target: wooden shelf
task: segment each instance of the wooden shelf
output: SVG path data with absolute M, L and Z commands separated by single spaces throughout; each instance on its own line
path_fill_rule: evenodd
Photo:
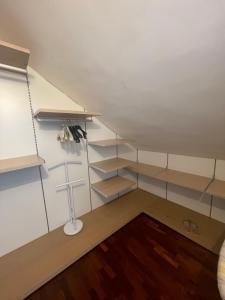
M 225 181 L 215 179 L 209 186 L 206 192 L 211 195 L 214 196 L 221 198 L 225 198 Z
M 212 179 L 207 177 L 197 175 L 164 168 L 150 165 L 142 163 L 135 163 L 125 168 L 128 170 L 135 173 L 150 177 L 169 183 L 182 187 L 190 189 L 201 192 L 204 192 L 209 185 Z M 217 196 L 219 195 L 225 197 L 225 182 L 219 182 L 215 187 L 218 191 Z M 211 184 L 207 191 L 208 192 L 211 186 Z M 211 192 L 215 191 L 212 188 Z
M 128 170 L 135 173 L 146 176 L 154 178 L 158 178 L 159 173 L 160 173 L 166 169 L 161 167 L 146 164 L 142 163 L 135 163 L 125 168 Z
M 26 69 L 28 64 L 30 53 L 30 51 L 29 50 L 12 44 L 2 41 L 0 41 L 0 64 L 15 67 L 15 68 Z
M 25 156 L 13 158 L 8 159 L 0 160 L 0 174 L 6 173 L 14 171 L 28 168 L 43 165 L 45 162 L 42 158 L 36 155 L 28 155 L 30 156 Z
M 81 119 L 85 119 L 90 117 L 99 116 L 101 115 L 99 113 L 89 112 L 78 111 L 68 110 L 60 110 L 44 109 L 40 108 L 42 109 L 37 110 L 34 115 L 36 118 L 43 119 L 55 119 L 64 120 Z
M 106 140 L 92 141 L 88 142 L 89 146 L 90 145 L 101 147 L 107 147 L 119 145 L 128 144 L 129 142 L 128 140 L 122 139 L 110 139 Z
M 136 183 L 132 181 L 119 176 L 116 176 L 109 179 L 99 182 L 92 184 L 92 188 L 101 195 L 106 198 L 113 196 L 130 188 L 134 186 Z
M 211 178 L 201 176 L 182 172 L 174 170 L 167 169 L 156 176 L 156 178 L 160 180 L 165 182 L 174 184 L 182 187 L 187 188 L 198 191 L 203 192 L 205 191 L 211 180 Z
M 73 236 L 66 236 L 63 231 L 63 226 L 58 228 L 39 238 L 5 255 L 0 258 L 0 282 L 1 300 L 7 300 L 24 299 L 30 294 L 61 272 L 115 232 L 132 220 L 138 215 L 143 212 L 155 219 L 175 230 L 197 243 L 218 255 L 222 244 L 225 230 L 225 224 L 217 221 L 169 201 L 163 199 L 140 190 L 137 190 L 122 197 L 118 200 L 102 206 L 97 209 L 82 216 L 81 219 L 85 225 L 83 230 L 77 235 Z M 193 234 L 185 230 L 182 221 L 187 218 L 191 218 L 198 224 L 200 229 L 200 234 Z
M 126 167 L 127 167 L 133 163 L 132 161 L 120 158 L 112 158 L 114 159 L 110 159 L 97 162 L 89 164 L 91 165 L 89 166 L 95 169 L 104 173 L 108 173 L 125 168 Z

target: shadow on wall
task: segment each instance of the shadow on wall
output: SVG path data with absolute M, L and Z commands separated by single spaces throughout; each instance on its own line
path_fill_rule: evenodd
M 183 188 L 172 184 L 168 184 L 168 199 L 179 204 L 188 207 L 186 208 L 190 208 L 189 206 L 189 202 L 192 201 L 193 208 L 194 210 L 207 216 L 209 216 L 210 210 L 210 196 L 204 193 L 203 197 L 201 192 L 195 191 L 188 189 Z
M 11 69 L 6 69 L 0 65 L 0 79 L 6 80 L 9 81 L 17 82 L 26 83 L 26 75 L 25 71 L 24 73 L 20 71 L 14 70 L 16 69 L 10 70 Z M 29 80 L 33 78 L 33 76 L 29 74 L 28 76 Z
M 29 185 L 31 183 L 39 181 L 41 182 L 40 179 L 40 174 L 38 168 L 39 167 L 32 167 L 32 168 L 20 170 L 3 174 L 0 175 L 0 191 L 8 190 L 10 189 L 14 189 L 17 187 L 25 185 Z M 44 172 L 43 172 L 47 177 L 47 174 L 45 170 Z
M 126 144 L 122 145 L 119 145 L 119 154 L 121 155 L 125 154 L 132 153 L 137 150 L 134 146 Z
M 94 190 L 92 188 L 92 191 L 99 199 L 101 203 L 101 205 L 105 205 L 105 204 L 109 203 L 115 199 L 119 198 L 118 197 L 118 195 L 116 195 L 106 198 L 98 193 Z
M 139 178 L 143 184 L 147 185 L 150 184 L 157 188 L 166 188 L 166 183 L 156 179 L 148 177 L 143 175 L 139 175 Z M 162 183 L 163 183 L 163 187 L 162 187 Z

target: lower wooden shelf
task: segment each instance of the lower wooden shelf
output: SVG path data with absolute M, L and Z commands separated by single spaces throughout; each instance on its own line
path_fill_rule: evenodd
M 101 195 L 106 198 L 113 196 L 130 188 L 134 186 L 136 183 L 132 181 L 125 178 L 118 176 L 116 176 L 109 179 L 92 184 L 92 188 Z
M 175 170 L 162 168 L 163 167 L 154 166 L 142 163 L 134 163 L 125 168 L 128 170 L 136 173 L 142 175 L 154 178 L 164 182 L 173 184 L 182 187 L 190 189 L 201 192 L 205 191 L 209 185 L 212 179 L 207 177 L 197 175 L 178 171 Z M 215 193 L 217 189 L 217 196 L 222 194 L 225 198 L 225 182 L 218 182 L 220 183 L 215 183 L 215 188 L 210 190 Z
M 204 192 L 208 186 L 211 181 L 211 178 L 201 176 L 192 174 L 169 169 L 166 169 L 166 170 L 156 176 L 159 180 L 179 186 L 201 192 Z
M 216 197 L 223 198 L 225 198 L 225 181 L 220 180 L 216 179 L 210 184 L 210 185 L 207 190 L 206 193 Z
M 134 162 L 125 159 L 119 158 L 112 158 L 114 159 L 110 159 L 97 162 L 89 164 L 91 165 L 89 166 L 95 169 L 104 173 L 109 173 L 118 170 L 122 169 L 132 164 Z
M 142 163 L 133 163 L 133 164 L 127 167 L 126 169 L 132 172 L 149 177 L 156 178 L 158 178 L 159 173 L 163 172 L 166 169 L 161 167 L 146 164 Z
M 24 156 L 13 158 L 8 159 L 0 160 L 0 174 L 6 173 L 19 170 L 28 168 L 42 165 L 45 163 L 44 159 L 43 159 L 37 155 L 31 155 L 27 156 Z

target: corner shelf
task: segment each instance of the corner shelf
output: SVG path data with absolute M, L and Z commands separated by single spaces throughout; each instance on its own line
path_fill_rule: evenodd
M 101 195 L 106 198 L 108 198 L 126 190 L 133 187 L 136 183 L 132 181 L 125 178 L 118 176 L 116 176 L 109 179 L 92 184 L 92 188 Z
M 102 114 L 92 112 L 88 112 L 69 110 L 60 110 L 46 109 L 40 108 L 42 109 L 37 110 L 34 115 L 35 118 L 40 119 L 47 120 L 45 119 L 60 120 L 68 120 L 79 119 L 84 120 L 91 117 L 99 116 Z
M 168 169 L 166 169 L 161 173 L 156 176 L 156 178 L 162 181 L 169 183 L 186 188 L 201 192 L 204 192 L 210 183 L 212 179 L 210 178 L 192 174 L 182 172 L 174 170 Z
M 216 179 L 209 185 L 209 186 L 206 192 L 206 193 L 216 197 L 223 198 L 225 199 L 225 181 L 220 180 Z
M 90 141 L 87 143 L 90 145 L 101 147 L 107 147 L 119 145 L 128 144 L 129 142 L 128 140 L 122 139 L 110 139 L 106 140 L 92 141 Z
M 156 178 L 158 178 L 159 173 L 163 172 L 166 169 L 161 167 L 146 164 L 142 163 L 133 163 L 133 164 L 127 167 L 126 169 L 129 171 L 142 175 L 149 177 Z
M 120 158 L 112 158 L 114 159 L 110 159 L 97 162 L 89 164 L 91 165 L 89 166 L 97 170 L 102 172 L 103 173 L 108 173 L 125 168 L 134 163 L 132 161 Z
M 22 47 L 18 46 L 2 41 L 0 41 L 0 64 L 17 68 L 25 70 L 27 69 L 30 54 L 30 50 Z
M 31 155 L 27 156 L 24 156 L 13 158 L 8 159 L 0 160 L 0 174 L 6 173 L 19 170 L 43 165 L 46 162 L 42 158 L 36 155 Z

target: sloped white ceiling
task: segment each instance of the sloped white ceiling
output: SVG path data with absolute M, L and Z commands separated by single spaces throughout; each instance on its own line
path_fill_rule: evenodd
M 96 0 L 1 0 L 0 9 L 0 39 L 15 43 L 31 49 L 31 66 L 63 92 L 88 109 L 101 112 L 104 116 L 104 120 L 122 136 L 134 140 L 140 145 L 148 145 L 154 151 L 161 151 L 199 156 L 225 158 L 225 0 L 122 0 L 118 1 Z

